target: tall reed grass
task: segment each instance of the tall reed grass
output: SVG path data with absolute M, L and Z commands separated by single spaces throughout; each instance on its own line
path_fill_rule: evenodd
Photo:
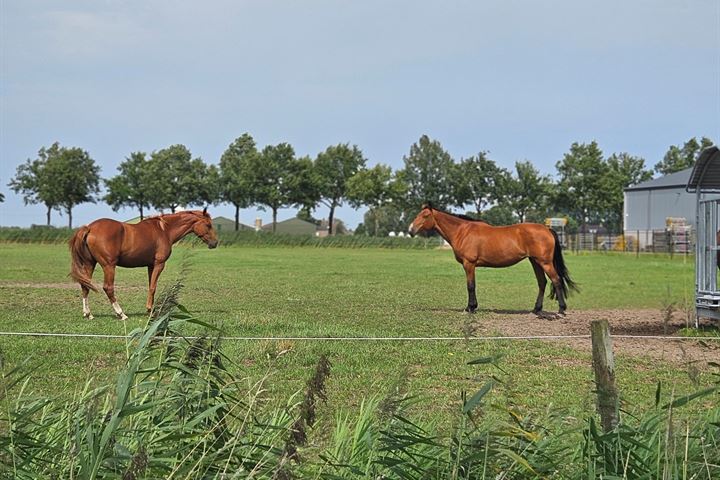
M 395 387 L 390 394 L 362 399 L 356 412 L 337 413 L 331 434 L 317 430 L 316 419 L 326 400 L 325 389 L 332 368 L 328 359 L 322 355 L 302 395 L 297 394 L 271 408 L 264 387 L 273 370 L 255 382 L 238 375 L 242 368 L 224 355 L 218 330 L 195 319 L 178 301 L 180 283 L 168 289 L 145 327 L 131 332 L 126 361 L 113 384 L 99 384 L 91 378 L 67 401 L 28 391 L 28 381 L 33 369 L 29 361 L 12 367 L 0 362 L 0 477 L 28 479 L 155 479 L 306 478 L 331 479 L 539 479 L 543 478 L 720 479 L 720 374 L 717 384 L 664 403 L 658 386 L 654 409 L 640 416 L 622 415 L 620 425 L 611 432 L 599 432 L 594 416 L 580 422 L 564 418 L 561 411 L 534 419 L 515 405 L 511 397 L 503 403 L 493 399 L 493 391 L 512 379 L 501 367 L 499 355 L 470 361 L 479 368 L 495 367 L 500 371 L 482 372 L 484 379 L 475 394 L 461 394 L 451 428 L 441 428 L 413 413 L 414 402 L 422 401 Z M 703 414 L 679 420 L 675 412 L 691 402 L 705 402 Z M 194 339 L 181 336 L 187 328 L 206 332 Z
M 330 448 L 321 456 L 323 462 L 317 475 L 324 479 L 376 479 L 383 478 L 424 479 L 542 479 L 548 478 L 589 479 L 720 479 L 720 383 L 662 405 L 658 386 L 655 408 L 638 418 L 625 413 L 616 429 L 608 433 L 599 432 L 595 417 L 588 418 L 583 428 L 573 426 L 559 411 L 542 419 L 532 419 L 511 403 L 501 404 L 487 400 L 499 379 L 492 378 L 470 398 L 464 394 L 456 412 L 454 426 L 448 435 L 427 422 L 412 419 L 406 414 L 414 399 L 392 400 L 374 398 L 363 400 L 356 415 L 342 414 L 337 415 Z M 674 411 L 689 402 L 703 400 L 709 407 L 703 415 L 681 420 L 675 418 Z M 396 406 L 389 417 L 381 405 L 389 403 Z M 474 362 L 479 364 L 496 363 L 498 358 L 485 358 Z
M 253 383 L 238 377 L 226 366 L 231 361 L 222 354 L 218 337 L 206 336 L 193 340 L 168 335 L 192 324 L 204 328 L 209 327 L 196 320 L 181 306 L 176 307 L 154 319 L 145 328 L 133 331 L 130 354 L 114 385 L 97 385 L 91 378 L 68 402 L 29 393 L 25 388 L 31 369 L 27 363 L 2 371 L 2 401 L 5 405 L 0 437 L 0 465 L 6 478 L 75 478 L 79 479 L 122 478 L 127 480 L 145 478 L 270 478 L 276 470 L 293 420 L 294 399 L 285 408 L 266 411 L 261 400 L 264 379 Z

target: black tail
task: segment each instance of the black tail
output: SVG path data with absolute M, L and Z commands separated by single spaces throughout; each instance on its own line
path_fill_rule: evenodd
M 553 229 L 550 229 L 554 238 L 555 244 L 553 262 L 554 267 L 560 279 L 561 288 L 566 299 L 569 294 L 569 290 L 579 292 L 579 288 L 577 284 L 571 280 L 568 270 L 563 258 L 561 244 L 557 234 Z M 550 298 L 555 299 L 555 288 L 550 288 Z

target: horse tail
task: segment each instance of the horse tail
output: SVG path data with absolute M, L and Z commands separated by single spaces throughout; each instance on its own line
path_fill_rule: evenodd
M 98 289 L 93 285 L 91 280 L 86 274 L 83 267 L 87 264 L 94 261 L 94 259 L 87 245 L 86 239 L 90 230 L 88 226 L 83 226 L 77 230 L 69 241 L 69 246 L 71 254 L 71 271 L 69 275 L 82 286 L 98 293 Z
M 569 290 L 579 292 L 579 287 L 575 282 L 571 280 L 569 273 L 562 254 L 562 246 L 557 234 L 552 228 L 549 229 L 553 236 L 555 243 L 553 261 L 553 265 L 560 279 L 560 283 L 563 294 L 567 298 L 569 294 Z M 555 299 L 555 288 L 550 288 L 550 298 Z

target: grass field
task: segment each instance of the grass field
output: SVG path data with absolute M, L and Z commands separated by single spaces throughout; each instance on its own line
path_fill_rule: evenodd
M 460 312 L 466 302 L 464 274 L 448 250 L 414 250 L 226 247 L 213 250 L 178 246 L 160 280 L 161 288 L 179 277 L 182 263 L 189 265 L 181 302 L 201 320 L 221 326 L 227 335 L 262 336 L 462 336 L 469 316 Z M 338 412 L 358 405 L 363 397 L 381 395 L 395 386 L 421 399 L 415 408 L 428 417 L 442 423 L 449 411 L 459 408 L 461 391 L 475 391 L 494 370 L 467 364 L 468 360 L 503 353 L 504 384 L 494 393 L 499 400 L 508 400 L 525 411 L 539 415 L 558 408 L 571 418 L 580 418 L 594 412 L 593 386 L 589 354 L 561 345 L 543 341 L 453 342 L 379 342 L 237 341 L 224 344 L 224 351 L 247 377 L 255 380 L 270 371 L 267 398 L 281 402 L 304 385 L 321 353 L 329 355 L 333 366 L 328 385 L 328 401 L 320 413 L 320 421 L 329 426 Z M 0 331 L 61 332 L 123 334 L 145 323 L 146 270 L 119 268 L 117 278 L 118 299 L 130 318 L 126 323 L 116 320 L 104 295 L 90 294 L 94 321 L 82 319 L 79 287 L 69 285 L 69 255 L 64 245 L 2 244 L 0 252 Z M 660 309 L 671 300 L 683 304 L 692 298 L 694 277 L 692 259 L 606 254 L 567 254 L 566 260 L 573 278 L 582 286 L 582 292 L 569 298 L 569 309 Z M 126 346 L 122 340 L 0 337 L 0 350 L 10 366 L 30 356 L 38 364 L 28 388 L 68 396 L 90 377 L 110 378 L 125 362 Z M 690 374 L 682 365 L 663 363 L 651 358 L 619 356 L 617 365 L 621 394 L 629 409 L 653 404 L 657 381 L 664 382 L 664 395 L 687 393 L 712 381 L 708 372 Z M 531 266 L 525 262 L 507 269 L 478 271 L 478 294 L 481 310 L 472 321 L 481 321 L 488 309 L 529 310 L 537 293 Z M 557 303 L 546 299 L 546 309 L 557 309 Z M 95 284 L 101 285 L 101 271 L 96 271 Z

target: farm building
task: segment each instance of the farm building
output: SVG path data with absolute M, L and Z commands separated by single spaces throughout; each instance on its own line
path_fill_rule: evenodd
M 667 242 L 669 233 L 679 232 L 680 238 L 671 240 L 690 245 L 691 241 L 689 232 L 694 231 L 696 219 L 696 196 L 685 191 L 693 169 L 689 168 L 684 170 L 647 181 L 624 189 L 624 233 L 626 237 L 638 239 L 641 248 L 649 247 L 661 242 Z
M 298 235 L 315 235 L 317 228 L 315 224 L 295 217 L 282 221 L 276 222 L 276 233 Z M 261 226 L 263 231 L 272 232 L 272 222 Z
M 218 231 L 227 232 L 235 231 L 235 221 L 231 219 L 222 216 L 218 216 L 213 218 L 213 224 L 214 228 Z M 244 224 L 240 221 L 239 227 L 239 231 L 255 231 L 254 227 Z
M 692 172 L 692 167 L 678 172 L 644 182 L 624 189 L 624 229 L 626 233 L 661 229 L 665 229 L 667 217 L 684 217 L 690 224 L 694 224 L 695 218 L 695 196 L 686 192 L 685 188 Z

